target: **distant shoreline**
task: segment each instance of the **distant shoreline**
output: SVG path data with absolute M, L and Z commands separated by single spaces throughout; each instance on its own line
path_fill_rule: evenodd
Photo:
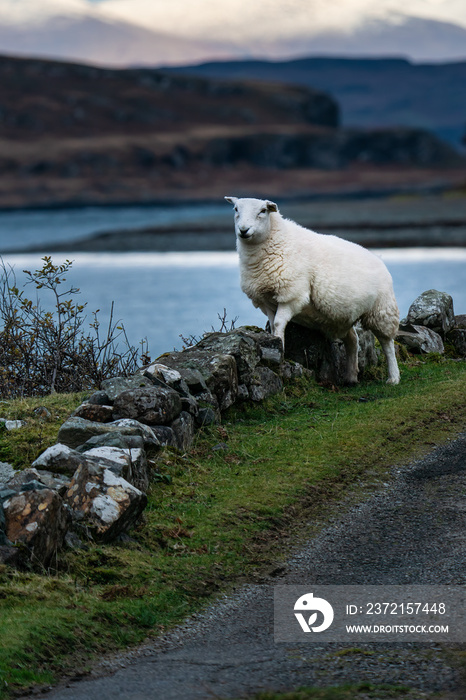
M 114 206 L 89 215 L 76 209 L 64 214 L 30 214 L 13 215 L 0 240 L 0 253 L 5 254 L 27 254 L 131 252 L 201 252 L 232 251 L 236 248 L 232 211 L 222 200 L 191 200 L 192 206 L 171 200 L 169 206 L 160 204 L 160 210 L 153 208 L 144 213 L 143 207 L 134 204 L 134 217 L 131 209 L 121 208 L 121 218 Z M 466 247 L 466 193 L 447 191 L 436 195 L 410 194 L 396 190 L 398 195 L 379 197 L 372 196 L 308 197 L 276 197 L 283 215 L 314 231 L 341 237 L 369 248 L 443 247 Z M 78 223 L 71 238 L 61 229 L 62 218 L 72 221 L 75 216 Z M 15 237 L 15 225 L 16 217 L 23 227 L 32 229 L 26 238 Z M 34 221 L 40 220 L 38 236 L 34 234 Z M 80 217 L 84 219 L 85 225 L 79 224 Z
M 198 207 L 216 204 L 222 201 L 222 197 L 173 197 L 169 196 L 140 201 L 133 199 L 104 202 L 100 199 L 89 198 L 83 201 L 57 201 L 53 202 L 6 206 L 0 204 L 0 214 L 13 212 L 82 210 L 86 208 L 113 209 L 124 207 L 129 208 L 137 208 L 191 206 Z M 339 189 L 327 191 L 280 195 L 280 203 L 302 202 L 336 201 L 384 198 L 398 196 L 425 196 L 442 194 L 457 189 L 453 183 L 427 184 L 408 185 L 350 190 Z
M 210 228 L 179 226 L 156 228 L 126 229 L 103 232 L 68 242 L 45 243 L 6 251 L 1 254 L 9 254 L 95 252 L 196 252 L 231 251 L 235 250 L 235 239 L 233 225 L 226 227 L 217 224 L 214 231 Z M 345 226 L 332 223 L 315 225 L 315 230 L 330 235 L 336 235 L 369 248 L 442 247 L 466 247 L 466 222 L 453 220 L 433 222 L 349 223 Z

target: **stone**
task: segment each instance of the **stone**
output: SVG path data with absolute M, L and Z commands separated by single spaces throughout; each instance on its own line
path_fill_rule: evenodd
M 220 419 L 220 412 L 219 403 L 217 398 L 214 394 L 207 390 L 207 391 L 197 395 L 196 399 L 200 407 L 204 407 L 207 406 L 211 408 L 217 413 Z
M 225 442 L 220 442 L 212 447 L 212 451 L 228 451 L 229 447 L 228 446 Z
M 62 474 L 55 474 L 48 471 L 43 470 L 39 470 L 39 483 L 43 484 L 47 488 L 53 489 L 59 493 L 62 497 L 66 491 L 70 482 L 70 477 Z M 24 490 L 24 488 L 20 490 Z
M 425 326 L 407 324 L 402 326 L 398 332 L 395 340 L 403 344 L 410 351 L 414 353 L 421 353 L 425 354 L 432 353 L 444 353 L 444 345 L 441 336 L 436 332 Z
M 280 365 L 282 361 L 283 357 L 283 352 L 281 348 L 267 347 L 261 348 L 261 363 L 268 365 Z
M 65 546 L 72 550 L 81 549 L 86 549 L 88 548 L 77 534 L 69 529 L 65 536 L 64 541 Z
M 237 368 L 238 382 L 243 383 L 248 380 L 252 372 L 258 364 L 260 360 L 260 352 L 258 344 L 251 336 L 246 333 L 241 333 L 240 328 L 226 333 L 217 332 L 206 334 L 204 338 L 196 345 L 196 349 L 207 351 L 212 353 L 216 353 L 233 356 L 235 360 Z
M 276 393 L 280 392 L 283 388 L 282 379 L 269 368 L 260 366 L 254 371 L 249 388 L 249 396 L 251 400 L 256 402 L 261 401 Z
M 181 411 L 181 399 L 178 393 L 169 387 L 151 386 L 126 391 L 119 394 L 114 403 L 114 412 L 116 418 L 125 418 L 136 419 L 140 422 L 149 425 L 167 425 L 179 415 Z
M 201 373 L 197 369 L 193 369 L 189 367 L 180 367 L 177 371 L 182 378 L 182 379 L 186 384 L 191 395 L 196 395 L 203 392 L 207 391 L 207 385 Z
M 218 417 L 216 412 L 212 408 L 204 407 L 199 409 L 198 414 L 195 421 L 196 428 L 201 428 L 212 424 L 218 421 Z
M 245 384 L 241 384 L 238 387 L 237 401 L 247 401 L 249 398 L 249 392 L 248 388 Z
M 18 472 L 14 479 L 8 482 L 8 486 L 22 491 L 33 480 L 37 483 L 56 490 L 62 495 L 68 488 L 71 478 L 79 467 L 86 464 L 109 469 L 118 476 L 122 476 L 140 489 L 140 484 L 148 485 L 147 472 L 147 463 L 145 453 L 143 449 L 144 441 L 138 436 L 128 436 L 128 442 L 121 446 L 101 445 L 92 443 L 92 439 L 85 445 L 86 449 L 81 451 L 71 449 L 63 445 L 54 445 L 43 453 L 33 465 L 42 464 L 66 470 L 67 476 L 33 468 Z M 130 446 L 131 441 L 134 441 L 134 447 Z M 59 461 L 61 455 L 63 462 Z
M 80 417 L 92 421 L 96 421 L 104 423 L 111 422 L 113 419 L 113 406 L 101 404 L 94 404 L 85 402 L 78 407 L 72 414 L 75 417 Z
M 238 379 L 236 363 L 234 357 L 228 354 L 216 353 L 194 347 L 181 352 L 175 352 L 163 357 L 164 364 L 178 370 L 183 375 L 182 369 L 197 370 L 202 376 L 209 391 L 217 397 L 220 410 L 225 410 L 233 404 L 237 395 Z M 199 401 L 199 395 L 189 388 Z
M 142 370 L 145 377 L 151 380 L 152 383 L 158 386 L 171 388 L 178 392 L 182 396 L 189 396 L 190 392 L 189 387 L 179 371 L 170 368 L 163 364 L 155 362 Z
M 110 405 L 111 401 L 107 393 L 101 390 L 93 393 L 87 400 L 87 403 L 97 405 Z
M 190 396 L 182 396 L 181 401 L 182 411 L 185 411 L 191 414 L 194 418 L 197 416 L 199 409 L 198 402 L 193 396 L 189 395 Z
M 211 422 L 221 422 L 221 413 L 217 397 L 209 391 L 206 391 L 196 397 L 199 407 L 198 417 L 196 419 L 197 422 L 208 419 L 210 415 L 215 416 Z M 202 425 L 206 425 L 209 423 L 199 423 Z
M 161 446 L 167 447 L 177 447 L 177 440 L 174 432 L 172 428 L 168 426 L 153 426 L 153 430 Z
M 149 485 L 149 474 L 148 463 L 146 453 L 143 448 L 131 448 L 130 451 L 131 466 L 129 475 L 127 480 L 139 490 L 143 492 L 147 492 Z
M 33 480 L 40 481 L 40 473 L 36 468 L 32 467 L 17 472 L 6 484 L 7 487 L 14 490 L 19 491 L 23 485 Z
M 342 340 L 332 341 L 319 331 L 302 326 L 291 321 L 287 326 L 285 333 L 285 359 L 298 363 L 308 370 L 314 371 L 317 381 L 327 383 L 340 384 L 344 382 L 346 367 L 346 352 Z M 359 372 L 362 373 L 367 367 L 378 364 L 378 357 L 375 346 L 375 339 L 372 333 L 363 329 L 360 324 L 356 324 L 355 329 L 358 335 L 359 348 L 358 353 Z
M 140 374 L 138 374 L 131 377 L 117 377 L 105 380 L 101 384 L 101 390 L 105 392 L 111 402 L 115 400 L 118 395 L 125 391 L 151 386 L 151 381 Z
M 243 326 L 225 333 L 214 333 L 208 334 L 197 344 L 196 348 L 229 354 L 234 357 L 237 365 L 238 379 L 239 384 L 248 384 L 252 373 L 259 363 L 274 367 L 279 365 L 283 359 L 283 347 L 280 339 L 261 329 L 253 326 Z
M 15 476 L 7 482 L 7 487 L 18 492 L 36 489 L 47 488 L 56 490 L 61 496 L 69 484 L 70 478 L 60 473 L 53 473 L 47 470 L 42 470 L 32 467 L 27 469 L 17 472 Z M 79 463 L 75 461 L 75 470 Z
M 26 425 L 26 422 L 21 420 L 9 420 L 4 418 L 0 418 L 0 423 L 4 425 L 5 429 L 9 431 L 19 429 Z
M 264 330 L 260 328 L 252 326 L 247 326 L 237 329 L 241 334 L 246 335 L 254 340 L 258 345 L 260 357 L 260 362 L 263 364 L 267 364 L 271 363 L 272 365 L 279 364 L 283 359 L 283 346 L 280 338 L 271 334 L 269 330 Z
M 444 337 L 446 333 L 454 327 L 455 321 L 452 297 L 446 293 L 432 289 L 422 293 L 411 305 L 405 322 L 400 325 L 425 326 Z
M 88 460 L 89 457 L 93 458 L 97 461 L 103 462 L 112 470 L 115 475 L 120 476 L 129 481 L 128 477 L 131 467 L 131 460 L 129 451 L 121 448 L 109 446 L 102 446 L 92 448 L 83 455 L 83 459 Z M 111 463 L 113 467 L 109 467 Z
M 312 330 L 293 322 L 289 322 L 285 330 L 285 358 L 301 365 L 309 369 L 319 370 L 324 355 L 330 353 L 330 342 L 323 334 L 316 330 Z
M 75 473 L 65 497 L 65 501 L 71 509 L 74 517 L 82 528 L 85 526 L 96 541 L 109 542 L 135 525 L 147 503 L 147 496 L 123 478 L 117 476 L 108 469 L 91 464 L 83 464 Z
M 8 565 L 12 567 L 16 567 L 20 565 L 20 555 L 21 553 L 19 549 L 15 547 L 7 545 L 0 545 L 0 564 L 4 564 Z
M 16 473 L 16 471 L 13 466 L 8 463 L 4 462 L 0 462 L 0 484 L 3 484 L 7 482 L 12 478 L 13 478 Z
M 84 454 L 86 459 L 90 457 L 105 462 L 114 474 L 122 477 L 131 484 L 142 491 L 146 491 L 149 483 L 147 467 L 147 461 L 146 454 L 143 448 L 137 448 L 127 449 L 110 446 L 93 447 Z
M 16 495 L 15 492 L 10 492 L 10 494 L 4 498 L 0 497 L 0 547 L 4 546 L 9 544 L 9 540 L 6 536 L 6 527 L 5 516 L 3 506 L 3 502 L 13 495 Z
M 454 328 L 457 329 L 466 329 L 466 314 L 459 314 L 461 315 L 456 315 L 454 319 Z
M 176 383 L 182 380 L 181 374 L 176 370 L 171 369 L 162 363 L 155 362 L 150 365 L 142 369 L 143 374 L 152 381 L 159 381 L 164 383 L 164 385 L 172 387 Z
M 35 490 L 41 490 L 46 488 L 46 486 L 41 482 L 37 480 L 32 480 L 23 484 L 19 490 L 19 492 L 23 492 Z
M 77 417 L 70 417 L 60 428 L 58 434 L 58 441 L 70 447 L 74 448 L 82 445 L 95 436 L 111 433 L 118 433 L 122 435 L 137 435 L 143 438 L 145 445 L 158 446 L 158 442 L 153 432 L 150 427 L 135 420 L 129 419 L 116 420 L 110 423 L 101 423 Z
M 6 486 L 4 486 L 4 487 L 0 489 L 0 503 L 1 503 L 12 496 L 17 494 L 18 490 L 16 489 L 12 489 Z
M 44 406 L 40 406 L 36 408 L 35 408 L 33 412 L 39 419 L 45 422 L 49 421 L 52 419 L 52 415 L 48 409 Z
M 358 363 L 360 371 L 371 366 L 377 366 L 379 362 L 379 357 L 375 345 L 375 335 L 369 330 L 364 330 L 360 324 L 356 324 L 355 328 L 358 336 Z M 346 358 L 346 350 L 345 353 Z
M 27 547 L 27 557 L 33 565 L 47 566 L 62 546 L 69 524 L 69 515 L 61 497 L 57 492 L 51 489 L 22 492 L 6 500 L 3 504 L 6 524 L 6 534 L 11 543 L 21 543 Z
M 446 340 L 454 349 L 456 354 L 460 356 L 466 356 L 466 327 L 464 328 L 455 328 L 448 332 L 446 336 Z
M 186 412 L 181 412 L 178 418 L 172 422 L 171 427 L 175 435 L 176 441 L 176 445 L 178 449 L 184 452 L 190 447 L 194 439 L 194 429 L 195 425 L 193 416 Z
M 124 449 L 131 449 L 144 448 L 144 439 L 138 435 L 124 435 L 118 432 L 112 432 L 94 436 L 85 443 L 76 448 L 76 452 L 84 453 L 93 448 L 105 446 L 118 447 Z
M 32 467 L 36 469 L 43 468 L 72 476 L 81 463 L 81 458 L 79 454 L 68 446 L 62 443 L 58 443 L 46 449 L 32 464 Z
M 300 378 L 304 375 L 304 368 L 299 363 L 286 361 L 281 363 L 279 370 L 279 373 L 282 378 L 287 381 L 295 379 Z M 307 371 L 311 372 L 310 370 Z

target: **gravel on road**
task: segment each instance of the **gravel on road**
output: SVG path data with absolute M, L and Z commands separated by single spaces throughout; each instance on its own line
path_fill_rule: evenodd
M 466 433 L 416 462 L 394 470 L 390 483 L 358 504 L 342 509 L 288 561 L 278 576 L 266 578 L 259 584 L 247 585 L 214 601 L 206 611 L 190 618 L 163 638 L 98 665 L 91 677 L 64 685 L 40 696 L 56 700 L 142 700 L 153 698 L 168 700 L 205 700 L 209 698 L 242 698 L 264 690 L 284 691 L 303 686 L 323 687 L 364 681 L 408 686 L 412 691 L 405 698 L 459 698 L 466 698 L 466 686 L 457 662 L 458 649 L 432 643 L 365 643 L 353 649 L 344 644 L 273 643 L 273 587 L 278 584 L 326 585 L 373 584 L 439 584 L 464 585 L 466 581 Z

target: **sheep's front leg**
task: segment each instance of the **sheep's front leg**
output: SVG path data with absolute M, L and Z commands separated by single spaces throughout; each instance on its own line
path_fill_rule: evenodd
M 357 334 L 354 328 L 351 328 L 343 339 L 343 342 L 345 347 L 347 360 L 345 378 L 345 384 L 358 384 L 358 349 L 359 343 Z
M 260 305 L 260 310 L 267 316 L 270 327 L 270 331 L 272 335 L 274 332 L 275 310 L 270 308 L 269 306 L 264 305 Z
M 299 309 L 297 309 L 291 304 L 280 303 L 277 308 L 275 315 L 272 334 L 282 339 L 283 351 L 285 348 L 285 330 L 288 323 L 293 317 L 299 313 Z

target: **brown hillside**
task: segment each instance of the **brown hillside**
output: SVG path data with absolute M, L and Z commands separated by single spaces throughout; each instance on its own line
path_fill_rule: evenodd
M 462 158 L 428 131 L 416 129 L 351 130 L 339 128 L 339 107 L 332 97 L 306 87 L 247 81 L 229 81 L 173 74 L 153 69 L 116 70 L 47 60 L 0 57 L 0 207 L 153 201 L 170 198 L 215 198 L 234 188 L 236 194 L 294 195 L 333 190 L 339 191 L 437 185 L 439 181 L 448 185 L 461 183 Z
M 227 125 L 316 124 L 334 127 L 338 125 L 339 113 L 337 103 L 327 95 L 307 88 L 268 83 L 239 81 L 231 82 L 205 78 L 176 76 L 162 71 L 149 69 L 115 70 L 43 60 L 0 57 L 0 102 L 1 108 L 0 137 L 34 140 L 48 135 L 74 137 L 116 134 L 136 134 L 166 131 L 181 131 L 189 127 L 218 124 Z

